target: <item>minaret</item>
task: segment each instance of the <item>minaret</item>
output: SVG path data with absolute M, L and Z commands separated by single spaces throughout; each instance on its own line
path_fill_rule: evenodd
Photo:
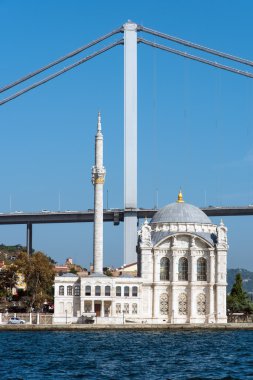
M 105 179 L 105 175 L 106 171 L 103 165 L 103 136 L 101 130 L 101 116 L 99 111 L 98 115 L 97 132 L 95 139 L 95 166 L 92 167 L 92 182 L 94 186 L 94 221 L 93 244 L 93 257 L 94 273 L 103 275 L 103 187 Z

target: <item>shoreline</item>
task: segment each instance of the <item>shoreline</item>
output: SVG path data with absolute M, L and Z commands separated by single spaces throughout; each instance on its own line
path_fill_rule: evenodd
M 142 324 L 138 324 L 130 325 L 126 324 L 118 325 L 104 325 L 100 324 L 96 325 L 73 324 L 67 325 L 38 325 L 34 324 L 32 325 L 28 324 L 22 325 L 12 325 L 4 324 L 0 325 L 0 332 L 3 331 L 106 331 L 134 330 L 145 331 L 152 331 L 171 330 L 175 331 L 179 330 L 184 331 L 216 330 L 253 330 L 253 323 L 229 323 L 225 324 L 217 324 L 189 325 L 185 324 L 181 325 L 177 324 L 160 325 Z

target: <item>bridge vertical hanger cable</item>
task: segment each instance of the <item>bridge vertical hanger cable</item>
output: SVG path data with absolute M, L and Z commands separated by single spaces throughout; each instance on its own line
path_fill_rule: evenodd
M 216 145 L 216 157 L 217 157 L 220 164 L 220 166 L 218 163 L 218 171 L 216 171 L 215 179 L 216 181 L 216 204 L 220 206 L 222 205 L 222 201 L 221 190 L 222 188 L 221 181 L 223 168 L 221 164 L 222 150 L 222 143 L 219 137 L 218 139 L 217 137 L 215 147 Z M 214 111 L 215 119 L 215 136 L 223 136 L 220 132 L 221 126 L 219 115 L 220 97 L 220 79 L 219 72 L 214 73 L 216 77 L 215 84 L 215 97 L 214 101 L 215 107 Z
M 154 208 L 158 208 L 158 193 L 157 184 L 159 184 L 159 172 L 158 157 L 158 142 L 157 121 L 157 61 L 156 50 L 154 50 L 153 53 L 153 76 L 152 80 L 153 78 L 152 105 L 152 109 L 153 115 L 152 119 L 153 141 L 153 153 L 154 157 L 153 164 L 154 165 L 156 166 L 153 168 L 153 186 L 152 186 L 154 190 Z M 165 117 L 165 113 L 163 113 L 163 117 Z
M 192 140 L 189 128 L 190 128 L 190 125 L 188 121 L 188 114 L 187 110 L 188 102 L 188 64 L 188 60 L 184 60 L 183 65 L 183 82 L 182 84 L 183 86 L 181 98 L 183 107 L 181 108 L 183 109 L 182 126 L 181 133 L 183 134 L 182 138 L 183 138 L 184 149 L 186 153 L 187 157 L 193 157 L 191 150 L 191 142 Z M 186 179 L 186 182 L 182 183 L 183 188 L 189 184 L 190 182 L 185 174 L 186 173 L 191 173 L 191 167 L 190 160 L 185 160 L 183 167 L 182 173 L 183 177 L 181 181 Z M 183 172 L 184 170 L 185 172 L 184 174 Z

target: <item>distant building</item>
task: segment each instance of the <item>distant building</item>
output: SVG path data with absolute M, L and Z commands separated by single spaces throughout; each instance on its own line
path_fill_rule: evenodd
M 95 197 L 94 204 L 94 272 L 87 276 L 83 277 L 70 273 L 55 277 L 55 304 L 54 323 L 79 322 L 96 315 L 96 323 L 107 324 L 120 324 L 129 322 L 159 324 L 170 323 L 174 324 L 195 323 L 227 323 L 226 307 L 227 237 L 227 229 L 222 222 L 218 227 L 198 208 L 184 202 L 181 190 L 178 196 L 178 200 L 157 211 L 150 223 L 146 220 L 140 229 L 137 250 L 137 263 L 119 269 L 121 275 L 117 277 L 108 277 L 103 274 L 103 187 L 105 175 L 105 170 L 103 166 L 103 139 L 99 115 L 96 139 L 96 164 L 92 170 Z M 127 273 L 131 274 L 137 270 L 136 278 Z

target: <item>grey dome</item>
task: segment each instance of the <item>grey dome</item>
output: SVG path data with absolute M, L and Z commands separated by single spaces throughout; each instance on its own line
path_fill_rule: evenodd
M 204 212 L 195 206 L 182 202 L 176 202 L 167 205 L 155 213 L 150 223 L 193 223 L 208 224 L 212 224 L 211 220 L 207 216 Z
M 66 272 L 68 273 L 64 273 L 61 277 L 77 277 L 79 276 L 75 274 L 70 272 Z

